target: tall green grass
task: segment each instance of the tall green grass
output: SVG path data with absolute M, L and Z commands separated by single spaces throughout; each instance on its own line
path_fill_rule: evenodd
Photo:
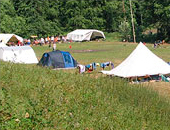
M 42 129 L 56 129 L 97 129 L 114 129 L 118 130 L 123 129 L 131 129 L 135 130 L 148 129 L 152 130 L 154 129 L 165 130 L 170 128 L 170 104 L 168 100 L 161 97 L 156 93 L 139 85 L 131 85 L 122 79 L 107 77 L 91 78 L 90 74 L 86 74 L 80 75 L 75 72 L 71 73 L 66 73 L 62 70 L 57 71 L 46 68 L 42 68 L 35 65 L 29 66 L 31 65 L 14 64 L 1 62 L 0 69 L 1 74 L 0 77 L 0 126 L 1 130 L 9 129 L 13 130 Z

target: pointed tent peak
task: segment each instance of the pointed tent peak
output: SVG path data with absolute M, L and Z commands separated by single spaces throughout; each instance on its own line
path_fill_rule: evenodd
M 138 47 L 139 48 L 144 48 L 150 50 L 141 42 L 140 41 L 136 48 Z
M 140 42 L 128 57 L 128 58 L 132 56 L 130 55 L 133 55 L 133 57 L 138 57 L 139 60 L 145 60 L 147 56 L 151 56 L 151 55 L 155 57 L 155 56 L 158 57 L 149 49 L 148 48 L 148 47 L 141 42 Z
M 149 75 L 166 74 L 170 74 L 170 67 L 167 63 L 157 56 L 151 51 L 142 43 L 139 43 L 138 45 L 130 55 L 120 64 L 115 68 L 110 71 L 102 71 L 102 73 L 110 75 L 115 75 L 121 77 L 131 77 L 142 76 Z

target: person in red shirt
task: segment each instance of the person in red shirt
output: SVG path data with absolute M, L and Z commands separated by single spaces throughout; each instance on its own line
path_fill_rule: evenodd
M 57 43 L 58 42 L 58 38 L 57 35 L 54 39 L 54 43 Z
M 22 46 L 22 43 L 19 39 L 18 42 L 18 46 Z

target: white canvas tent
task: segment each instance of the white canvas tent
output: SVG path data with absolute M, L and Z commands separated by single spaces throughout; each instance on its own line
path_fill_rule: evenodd
M 105 36 L 103 32 L 98 30 L 90 29 L 78 29 L 76 30 L 71 32 L 67 34 L 67 40 L 78 41 L 90 41 L 91 39 L 100 38 L 104 38 L 105 40 Z
M 0 41 L 4 42 L 5 44 L 10 41 L 13 42 L 15 42 L 19 41 L 23 42 L 23 38 L 15 34 L 0 34 Z
M 115 68 L 109 71 L 102 71 L 103 74 L 112 75 L 113 75 L 126 78 L 131 77 L 137 77 L 149 75 L 166 74 L 170 74 L 170 65 L 169 65 L 164 61 L 153 53 L 142 43 L 140 43 L 132 53 L 119 65 Z
M 19 46 L 15 47 L 0 47 L 0 60 L 13 62 L 16 63 L 22 63 L 27 64 L 38 63 L 38 61 L 35 54 L 33 50 L 30 46 Z
M 0 42 L 0 47 L 8 47 L 4 42 Z

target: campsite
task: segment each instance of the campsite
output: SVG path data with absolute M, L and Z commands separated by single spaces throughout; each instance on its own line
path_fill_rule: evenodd
M 0 130 L 170 130 L 170 23 L 170 0 L 165 0 L 161 1 L 157 0 L 63 0 L 0 0 L 0 103 Z
M 3 100 L 1 100 L 3 107 L 1 114 L 1 120 L 3 120 L 2 129 L 7 123 L 9 128 L 15 129 L 19 127 L 26 128 L 33 128 L 37 129 L 48 128 L 67 129 L 65 128 L 82 129 L 86 128 L 88 129 L 92 128 L 101 129 L 99 128 L 107 129 L 113 127 L 117 129 L 125 128 L 129 129 L 133 128 L 140 129 L 144 127 L 151 129 L 160 128 L 160 129 L 169 128 L 169 117 L 170 109 L 169 104 L 170 84 L 166 82 L 159 82 L 139 84 L 130 84 L 125 80 L 115 77 L 110 78 L 103 74 L 99 73 L 100 68 L 90 73 L 79 74 L 78 69 L 60 70 L 54 70 L 50 68 L 46 68 L 35 65 L 17 64 L 1 62 L 0 72 L 1 70 L 1 83 L 1 95 Z M 131 43 L 113 42 L 104 41 L 100 42 L 93 41 L 91 42 L 57 44 L 57 49 L 70 52 L 72 56 L 76 59 L 78 63 L 85 64 L 96 62 L 112 61 L 116 66 L 122 62 L 135 48 L 138 44 Z M 166 44 L 154 50 L 153 44 L 147 44 L 148 48 L 164 60 L 168 61 L 169 58 L 170 46 Z M 47 46 L 32 46 L 39 61 L 40 60 L 44 52 L 48 52 L 52 50 Z M 68 48 L 71 44 L 72 48 Z M 109 66 L 106 70 L 110 70 Z M 118 53 L 120 51 L 123 53 Z

